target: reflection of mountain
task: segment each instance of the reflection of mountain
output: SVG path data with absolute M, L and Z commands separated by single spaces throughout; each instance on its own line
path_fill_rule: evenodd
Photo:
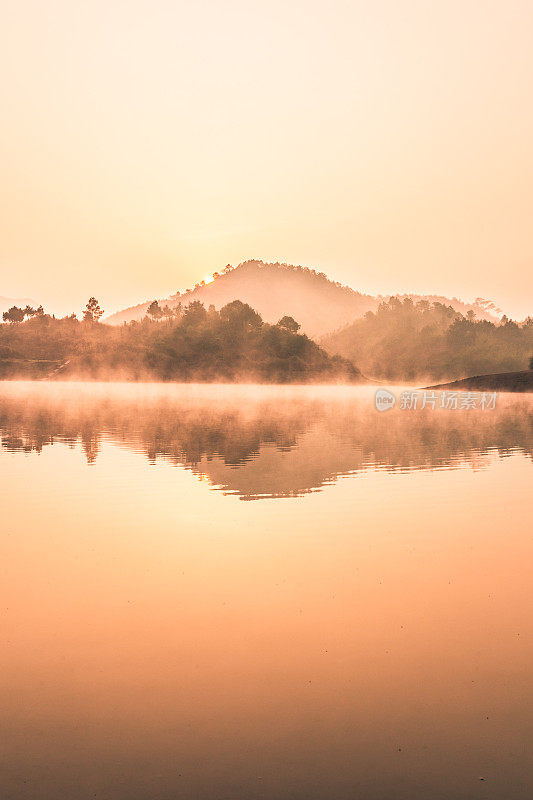
M 465 463 L 480 467 L 489 451 L 505 456 L 517 451 L 533 456 L 533 398 L 501 396 L 495 411 L 440 411 L 410 412 L 397 409 L 381 414 L 374 409 L 372 390 L 365 388 L 185 386 L 148 386 L 60 384 L 8 384 L 4 385 L 0 397 L 0 431 L 3 446 L 11 451 L 37 452 L 56 441 L 73 445 L 80 444 L 90 464 L 97 458 L 101 438 L 143 452 L 151 460 L 162 458 L 204 476 L 212 486 L 245 499 L 298 496 L 316 490 L 344 475 L 371 469 L 406 470 L 454 467 Z

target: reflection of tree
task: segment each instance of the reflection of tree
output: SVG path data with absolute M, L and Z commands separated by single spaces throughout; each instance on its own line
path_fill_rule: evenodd
M 150 460 L 165 459 L 207 476 L 214 485 L 244 497 L 301 495 L 336 480 L 339 476 L 376 467 L 397 471 L 452 466 L 462 463 L 479 465 L 491 450 L 503 457 L 516 450 L 533 455 L 533 398 L 500 396 L 497 410 L 481 412 L 440 411 L 408 412 L 397 409 L 381 414 L 374 410 L 372 394 L 361 390 L 315 393 L 304 389 L 276 392 L 259 390 L 243 396 L 243 387 L 221 393 L 202 391 L 199 395 L 177 388 L 162 390 L 109 387 L 97 397 L 88 387 L 69 387 L 67 402 L 59 384 L 48 388 L 35 385 L 22 403 L 15 388 L 0 396 L 0 429 L 3 447 L 11 451 L 40 452 L 45 446 L 57 441 L 71 445 L 79 442 L 89 464 L 96 460 L 102 435 L 119 444 L 143 451 Z
M 81 446 L 86 458 L 88 464 L 91 464 L 95 463 L 99 449 L 99 432 L 85 429 L 81 433 Z

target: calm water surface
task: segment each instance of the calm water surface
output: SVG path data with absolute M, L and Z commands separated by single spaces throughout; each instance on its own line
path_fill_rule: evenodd
M 0 383 L 0 469 L 2 496 L 0 607 L 0 795 L 3 800 L 333 800 L 523 799 L 533 797 L 533 618 L 531 612 L 533 548 L 532 503 L 533 397 L 500 395 L 493 411 L 375 411 L 371 389 Z

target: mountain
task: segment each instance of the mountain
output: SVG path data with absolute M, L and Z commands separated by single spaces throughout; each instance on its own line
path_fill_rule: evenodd
M 257 309 L 265 321 L 273 324 L 286 315 L 291 315 L 299 322 L 304 332 L 313 337 L 319 336 L 354 319 L 377 306 L 376 299 L 329 280 L 325 274 L 304 268 L 285 264 L 247 261 L 234 268 L 228 267 L 220 274 L 216 273 L 213 280 L 207 284 L 197 284 L 195 288 L 160 301 L 160 305 L 167 305 L 172 308 L 180 303 L 184 306 L 193 301 L 200 301 L 207 307 L 212 304 L 218 309 L 237 298 Z M 148 302 L 113 315 L 104 321 L 113 324 L 118 324 L 143 317 L 149 304 Z
M 237 299 L 250 305 L 259 312 L 265 321 L 274 324 L 283 316 L 290 315 L 300 323 L 302 329 L 308 336 L 316 338 L 336 330 L 362 316 L 368 311 L 375 311 L 383 298 L 360 293 L 349 287 L 328 279 L 326 275 L 304 267 L 278 263 L 266 263 L 256 260 L 249 260 L 233 268 L 229 265 L 220 273 L 215 273 L 212 282 L 197 284 L 194 288 L 160 300 L 160 305 L 174 308 L 180 303 L 184 306 L 193 301 L 200 301 L 207 307 L 212 304 L 218 309 L 230 302 Z M 480 298 L 473 304 L 466 304 L 458 300 L 435 296 L 427 297 L 411 295 L 413 300 L 426 299 L 431 302 L 438 301 L 451 305 L 463 314 L 472 309 L 480 319 L 494 319 L 489 312 L 495 307 Z M 150 302 L 148 301 L 109 316 L 105 321 L 111 324 L 118 324 L 144 318 Z

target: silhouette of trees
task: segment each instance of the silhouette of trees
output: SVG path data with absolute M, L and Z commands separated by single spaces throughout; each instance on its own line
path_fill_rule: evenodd
M 23 321 L 25 316 L 25 310 L 16 306 L 13 306 L 7 311 L 3 313 L 3 320 L 6 322 L 15 323 L 19 323 Z
M 205 320 L 207 313 L 203 304 L 199 301 L 193 301 L 184 309 L 183 316 L 184 322 L 191 327 L 199 324 Z
M 24 311 L 25 316 L 29 318 L 37 316 L 41 316 L 45 313 L 42 305 L 41 305 L 36 309 L 26 304 Z
M 352 363 L 340 357 L 329 357 L 325 351 L 306 336 L 297 333 L 298 323 L 291 318 L 286 328 L 264 323 L 260 315 L 248 304 L 235 300 L 218 311 L 211 305 L 208 311 L 200 301 L 194 301 L 171 316 L 154 301 L 152 313 L 139 322 L 127 323 L 121 326 L 82 324 L 74 317 L 56 319 L 48 315 L 30 318 L 22 324 L 0 326 L 0 353 L 17 353 L 18 366 L 9 366 L 8 359 L 0 367 L 2 371 L 18 369 L 31 378 L 28 370 L 34 370 L 36 377 L 61 366 L 61 374 L 87 378 L 151 379 L 188 381 L 243 380 L 265 382 L 359 380 L 359 373 Z M 85 319 L 96 322 L 100 307 L 94 297 Z
M 337 353 L 354 360 L 365 374 L 380 379 L 404 381 L 452 379 L 482 374 L 525 370 L 533 345 L 533 326 L 528 319 L 519 324 L 504 316 L 499 324 L 477 319 L 472 309 L 464 316 L 451 306 L 436 302 L 419 301 L 415 303 L 409 298 L 391 297 L 388 301 L 381 303 L 376 312 L 367 312 L 364 317 L 341 330 L 324 338 L 322 343 L 329 353 Z
M 43 306 L 39 305 L 37 310 L 27 304 L 24 309 L 15 306 L 11 307 L 8 311 L 3 313 L 3 321 L 8 322 L 13 322 L 17 323 L 23 321 L 25 317 L 30 318 L 37 316 L 44 316 L 44 311 Z
M 150 304 L 147 309 L 147 313 L 153 320 L 159 319 L 165 315 L 159 304 L 157 300 L 153 300 Z
M 97 323 L 103 315 L 104 311 L 101 309 L 99 304 L 95 297 L 90 297 L 83 312 L 83 321 L 88 322 Z
M 278 327 L 289 331 L 293 333 L 297 333 L 300 328 L 300 326 L 293 317 L 289 316 L 284 316 L 278 321 L 277 325 Z
M 220 319 L 231 327 L 240 330 L 259 328 L 262 324 L 262 319 L 260 315 L 251 308 L 251 306 L 239 300 L 235 300 L 224 306 L 220 311 Z

